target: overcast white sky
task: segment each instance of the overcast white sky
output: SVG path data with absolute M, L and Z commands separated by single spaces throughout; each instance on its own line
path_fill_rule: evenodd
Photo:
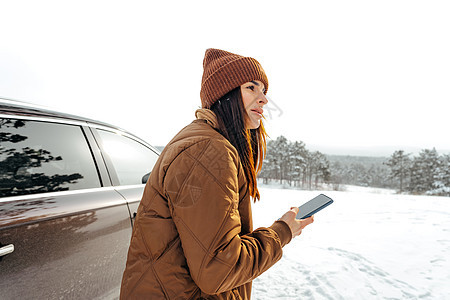
M 269 78 L 270 113 L 267 117 L 266 128 L 272 139 L 282 134 L 292 141 L 304 141 L 309 149 L 318 149 L 326 153 L 359 153 L 387 155 L 398 149 L 419 148 L 450 152 L 449 123 L 450 83 L 450 1 L 225 1 L 71 1 L 18 1 L 0 0 L 0 96 L 29 102 L 96 119 L 117 125 L 141 137 L 154 145 L 164 145 L 183 127 L 193 120 L 195 109 L 201 105 L 199 95 L 204 52 L 209 46 L 256 58 L 263 66 Z

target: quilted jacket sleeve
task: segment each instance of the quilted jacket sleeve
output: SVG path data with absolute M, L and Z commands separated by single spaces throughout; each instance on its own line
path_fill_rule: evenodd
M 238 176 L 244 176 L 238 173 L 239 167 L 239 160 L 236 150 L 228 144 L 211 140 L 205 140 L 181 152 L 167 171 L 164 187 L 171 207 L 173 219 L 176 225 L 190 272 L 193 279 L 203 292 L 210 294 L 217 294 L 234 288 L 251 281 L 266 270 L 282 257 L 282 247 L 290 241 L 292 235 L 289 228 L 283 221 L 277 221 L 270 227 L 257 229 L 246 235 L 240 236 L 241 228 L 239 210 L 238 212 L 239 195 Z

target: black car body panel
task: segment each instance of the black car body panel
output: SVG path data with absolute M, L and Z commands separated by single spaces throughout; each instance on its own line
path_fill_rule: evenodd
M 92 120 L 42 109 L 8 100 L 0 100 L 0 290 L 2 299 L 56 299 L 65 298 L 88 299 L 117 299 L 131 234 L 132 222 L 144 188 L 142 179 L 152 168 L 158 156 L 158 151 L 132 134 L 111 125 Z
M 4 257 L 1 263 L 0 288 L 3 299 L 43 299 L 66 298 L 92 299 L 117 288 L 117 284 L 122 274 L 128 246 L 126 242 L 131 237 L 131 225 L 126 201 L 113 189 L 99 190 L 63 195 L 51 195 L 32 197 L 28 199 L 2 202 L 0 208 L 2 215 L 0 238 L 3 244 L 13 244 L 16 251 Z M 6 219 L 3 212 L 7 211 Z

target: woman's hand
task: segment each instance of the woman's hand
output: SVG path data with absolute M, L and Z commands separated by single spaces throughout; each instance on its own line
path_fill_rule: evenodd
M 281 220 L 285 222 L 290 227 L 292 234 L 292 238 L 293 238 L 301 234 L 302 230 L 308 225 L 314 222 L 314 216 L 309 217 L 305 219 L 301 219 L 299 220 L 295 218 L 298 212 L 299 212 L 299 208 L 297 207 L 291 207 L 291 210 L 285 213 L 280 219 Z

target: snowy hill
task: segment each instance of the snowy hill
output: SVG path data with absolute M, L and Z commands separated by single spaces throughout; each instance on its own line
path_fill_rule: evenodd
M 254 281 L 252 299 L 444 299 L 450 299 L 450 208 L 450 197 L 398 195 L 390 190 L 350 187 L 345 192 L 331 191 L 306 191 L 285 189 L 260 185 L 261 201 L 253 205 L 254 228 L 270 225 L 292 206 L 299 206 L 319 193 L 324 193 L 335 200 L 334 204 L 315 215 L 315 222 L 304 230 L 302 234 L 285 247 L 283 258 L 274 266 Z

